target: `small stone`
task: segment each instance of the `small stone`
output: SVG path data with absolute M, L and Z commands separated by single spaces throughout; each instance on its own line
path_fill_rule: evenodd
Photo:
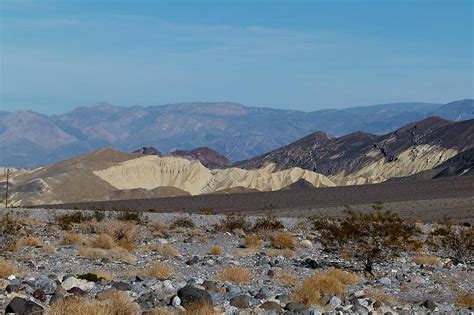
M 112 283 L 112 287 L 118 290 L 123 291 L 129 291 L 130 289 L 130 284 L 127 284 L 129 283 L 118 281 L 120 282 L 114 282 Z
M 281 295 L 277 295 L 276 298 L 282 305 L 286 305 L 287 303 L 291 302 L 291 296 L 288 294 L 279 294 Z
M 312 248 L 313 245 L 312 242 L 306 239 L 302 241 L 301 242 L 301 246 L 304 248 L 308 248 L 306 249 Z
M 197 256 L 193 256 L 192 258 L 187 261 L 186 262 L 187 265 L 193 265 L 199 262 L 199 257 Z
M 272 301 L 268 301 L 259 306 L 261 307 L 260 308 L 265 310 L 266 311 L 271 311 L 282 312 L 282 308 L 281 307 L 278 303 Z
M 173 299 L 171 305 L 172 303 L 172 306 L 176 307 L 181 305 L 181 299 L 177 296 L 176 295 Z
M 271 278 L 273 278 L 276 274 L 276 273 L 273 269 L 269 269 L 271 270 L 268 270 L 267 275 L 268 276 Z
M 249 308 L 250 306 L 250 297 L 246 295 L 240 295 L 233 297 L 230 301 L 230 305 L 236 307 L 240 309 Z
M 45 294 L 50 295 L 54 293 L 56 288 L 56 284 L 52 279 L 42 276 L 44 277 L 40 277 L 34 281 L 33 286 L 34 289 L 39 289 L 43 290 Z
M 286 304 L 285 309 L 285 310 L 293 312 L 302 312 L 308 309 L 307 308 L 305 305 L 298 303 L 294 302 L 290 302 Z
M 86 291 L 85 291 L 78 287 L 74 287 L 69 290 L 66 292 L 73 294 L 75 296 L 83 296 L 87 294 Z
M 340 300 L 337 296 L 333 296 L 329 301 L 329 303 L 327 304 L 331 305 L 331 307 L 335 308 L 340 306 L 342 303 L 341 298 Z
M 33 297 L 38 300 L 42 302 L 44 302 L 48 299 L 47 298 L 45 291 L 41 289 L 36 289 L 33 293 Z
M 438 307 L 437 303 L 431 300 L 427 300 L 421 305 L 424 307 L 428 309 L 433 312 L 434 311 L 438 308 Z
M 205 280 L 202 284 L 202 286 L 206 289 L 204 290 L 217 292 L 220 290 L 215 282 L 206 280 L 206 281 Z
M 117 289 L 113 288 L 109 288 L 104 290 L 103 290 L 96 293 L 95 298 L 96 299 L 100 301 L 106 300 L 113 296 L 117 291 Z
M 89 291 L 94 287 L 94 283 L 86 280 L 80 279 L 78 279 L 74 277 L 69 277 L 61 284 L 63 288 L 67 291 L 75 287 L 79 288 L 84 291 Z
M 386 285 L 390 285 L 391 283 L 391 282 L 390 278 L 386 277 L 384 277 L 380 279 L 377 281 L 381 284 Z

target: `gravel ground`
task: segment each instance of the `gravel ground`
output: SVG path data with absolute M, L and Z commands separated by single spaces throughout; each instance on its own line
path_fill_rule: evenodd
M 119 221 L 108 219 L 101 223 L 84 223 L 72 226 L 71 231 L 64 231 L 55 224 L 55 216 L 73 213 L 69 210 L 15 209 L 14 213 L 22 218 L 25 233 L 17 238 L 32 236 L 42 243 L 31 246 L 26 246 L 16 251 L 5 251 L 0 254 L 17 267 L 16 271 L 0 280 L 0 310 L 20 312 L 37 307 L 46 312 L 59 300 L 72 295 L 82 295 L 97 299 L 104 291 L 115 290 L 123 292 L 140 306 L 140 310 L 134 313 L 159 314 L 163 309 L 176 313 L 184 311 L 190 300 L 196 299 L 202 302 L 210 297 L 217 313 L 238 314 L 260 313 L 317 314 L 328 312 L 353 313 L 427 313 L 432 311 L 471 313 L 474 288 L 473 266 L 454 262 L 448 258 L 441 257 L 436 265 L 419 265 L 412 260 L 421 253 L 405 253 L 401 257 L 377 264 L 373 277 L 363 273 L 358 265 L 350 259 L 344 260 L 323 252 L 317 240 L 317 235 L 297 218 L 279 218 L 286 231 L 292 234 L 296 241 L 296 249 L 292 252 L 271 249 L 269 238 L 272 233 L 258 233 L 264 244 L 255 250 L 249 250 L 242 247 L 244 231 L 217 232 L 211 227 L 226 217 L 219 215 L 187 215 L 172 213 L 147 213 L 143 223 L 139 227 L 137 246 L 129 253 L 137 262 L 126 262 L 108 257 L 89 259 L 78 254 L 79 247 L 92 247 L 88 245 L 62 244 L 64 233 L 77 232 L 90 239 L 96 235 L 88 233 L 96 224 L 111 230 Z M 342 294 L 331 294 L 322 297 L 319 305 L 300 305 L 293 294 L 303 280 L 316 273 L 333 267 L 356 273 L 358 279 L 347 287 Z M 242 284 L 219 280 L 217 275 L 231 267 L 246 268 L 251 274 L 250 279 Z M 162 262 L 172 267 L 173 271 L 169 279 L 149 276 L 137 276 L 140 271 L 156 262 Z M 157 219 L 168 227 L 178 218 L 188 218 L 195 224 L 195 228 L 175 228 L 160 236 L 153 227 Z M 113 279 L 93 282 L 77 279 L 78 275 L 103 271 L 113 275 Z M 164 244 L 170 244 L 178 252 L 174 257 L 168 257 L 158 250 Z M 281 274 L 293 275 L 292 285 L 284 285 L 281 280 Z M 210 255 L 213 245 L 222 246 L 223 252 L 218 255 Z M 471 302 L 463 305 L 459 303 L 459 296 L 471 297 Z M 430 229 L 430 224 L 424 224 L 423 229 Z M 256 217 L 248 217 L 249 221 L 254 222 Z M 106 214 L 114 217 L 115 212 Z

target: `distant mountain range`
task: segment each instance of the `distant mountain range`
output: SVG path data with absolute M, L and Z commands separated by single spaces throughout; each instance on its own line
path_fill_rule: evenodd
M 185 103 L 146 107 L 139 106 L 121 107 L 105 103 L 101 103 L 88 107 L 80 107 L 61 115 L 46 115 L 29 111 L 11 112 L 0 112 L 0 166 L 31 167 L 52 163 L 106 146 L 113 147 L 124 151 L 131 152 L 139 148 L 152 146 L 161 151 L 191 150 L 197 147 L 208 147 L 219 152 L 234 162 L 252 157 L 288 144 L 315 131 L 322 131 L 336 137 L 356 131 L 369 132 L 375 134 L 384 134 L 394 130 L 410 122 L 420 120 L 430 116 L 437 116 L 456 121 L 474 118 L 474 100 L 468 99 L 445 104 L 417 103 L 400 103 L 307 112 L 243 106 L 239 104 L 226 102 L 204 103 Z
M 328 187 L 338 185 L 352 185 L 393 181 L 408 181 L 455 176 L 472 176 L 474 156 L 474 119 L 455 122 L 437 117 L 431 117 L 411 123 L 384 135 L 357 132 L 338 137 L 321 132 L 316 132 L 285 146 L 254 158 L 236 163 L 231 167 L 226 158 L 209 148 L 163 153 L 152 147 L 145 147 L 132 153 L 123 152 L 110 148 L 104 148 L 66 160 L 32 170 L 23 169 L 12 170 L 9 189 L 11 205 L 22 205 L 144 198 L 257 191 L 273 191 L 282 189 L 299 191 L 316 187 Z M 6 185 L 5 178 L 0 177 L 0 196 L 4 196 Z

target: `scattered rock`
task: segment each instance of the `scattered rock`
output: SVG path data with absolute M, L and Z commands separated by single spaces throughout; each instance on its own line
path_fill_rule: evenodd
M 42 306 L 32 301 L 19 297 L 15 297 L 7 306 L 5 310 L 5 314 L 12 313 L 13 313 L 17 315 L 39 315 L 43 314 L 44 310 Z
M 272 311 L 281 312 L 282 310 L 281 306 L 277 303 L 272 301 L 268 301 L 259 306 L 261 307 L 260 308 L 265 310 L 268 311 Z
M 193 286 L 188 285 L 178 290 L 177 294 L 178 296 L 181 300 L 181 304 L 185 309 L 187 305 L 188 305 L 195 302 L 200 303 L 207 304 L 205 303 L 212 305 L 213 303 L 211 296 L 208 292 L 202 289 L 197 288 Z
M 249 308 L 250 306 L 250 297 L 246 295 L 240 295 L 233 297 L 230 301 L 230 305 L 236 307 L 240 309 Z

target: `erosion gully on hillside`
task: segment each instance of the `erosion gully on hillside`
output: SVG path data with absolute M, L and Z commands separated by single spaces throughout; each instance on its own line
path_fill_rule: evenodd
M 198 213 L 206 209 L 214 213 L 242 212 L 247 213 L 259 213 L 299 217 L 317 215 L 339 216 L 347 206 L 362 210 L 369 209 L 372 203 L 383 202 L 387 208 L 399 213 L 404 217 L 409 217 L 424 221 L 434 221 L 448 217 L 458 221 L 474 222 L 474 177 L 469 176 L 407 182 L 375 184 L 311 189 L 307 188 L 270 192 L 223 194 L 144 199 L 47 205 L 41 205 L 40 207 L 50 209 L 93 209 L 168 212 L 183 212 Z

